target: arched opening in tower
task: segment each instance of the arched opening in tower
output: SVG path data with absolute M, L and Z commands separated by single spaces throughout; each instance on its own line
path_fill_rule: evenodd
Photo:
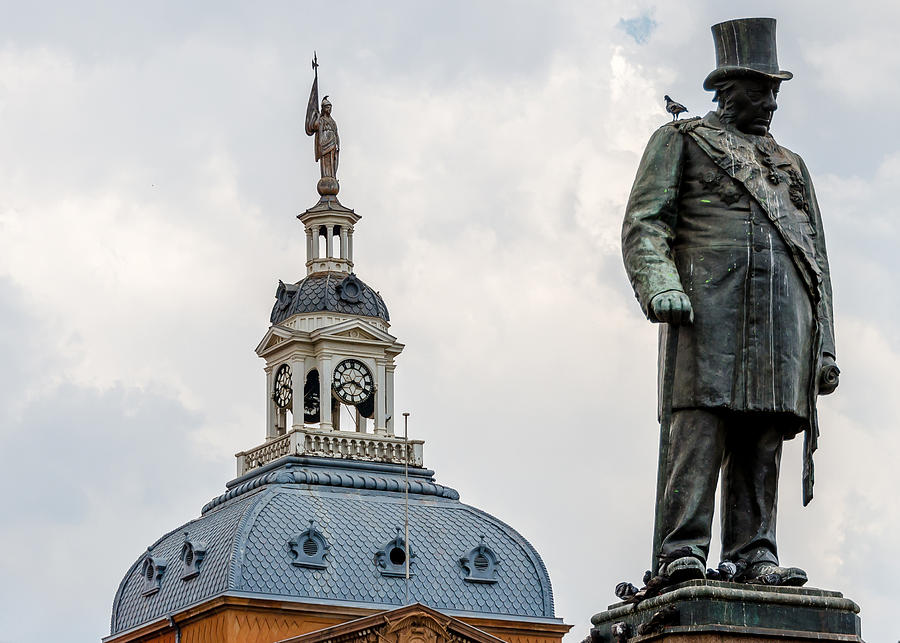
M 344 258 L 344 250 L 342 246 L 341 226 L 337 225 L 333 227 L 333 256 L 337 258 Z
M 304 423 L 311 424 L 315 424 L 321 422 L 320 393 L 320 381 L 319 374 L 317 369 L 313 369 L 307 374 L 304 385 L 303 415 Z
M 318 249 L 318 258 L 328 258 L 327 247 L 328 246 L 327 239 L 327 228 L 321 225 L 316 236 L 316 241 Z

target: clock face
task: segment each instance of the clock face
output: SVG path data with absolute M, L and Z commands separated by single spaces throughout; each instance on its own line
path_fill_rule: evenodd
M 292 404 L 292 374 L 289 364 L 283 364 L 276 371 L 273 394 L 273 398 L 277 406 L 283 409 L 290 408 Z
M 335 366 L 333 375 L 332 386 L 335 396 L 342 402 L 346 404 L 355 405 L 361 404 L 370 398 L 374 390 L 374 384 L 372 374 L 366 365 L 357 359 L 345 359 Z

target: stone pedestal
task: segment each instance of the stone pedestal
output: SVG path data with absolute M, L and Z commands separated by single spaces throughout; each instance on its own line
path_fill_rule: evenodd
M 690 581 L 672 587 L 660 595 L 635 605 L 619 603 L 593 617 L 591 635 L 592 643 L 638 643 L 644 641 L 723 643 L 752 641 L 807 642 L 813 640 L 862 642 L 858 605 L 838 592 L 803 588 L 771 587 L 711 581 Z

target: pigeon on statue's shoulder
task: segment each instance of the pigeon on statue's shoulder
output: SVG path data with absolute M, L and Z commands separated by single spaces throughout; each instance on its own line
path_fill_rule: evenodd
M 688 111 L 685 106 L 673 100 L 667 95 L 664 96 L 666 103 L 666 111 L 673 115 L 673 121 L 677 119 L 680 114 Z

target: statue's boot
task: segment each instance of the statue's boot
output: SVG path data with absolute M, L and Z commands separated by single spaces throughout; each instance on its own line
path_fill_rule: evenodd
M 759 562 L 749 567 L 741 576 L 740 580 L 747 583 L 778 586 L 802 586 L 809 580 L 805 571 L 796 567 L 782 567 L 773 563 L 763 562 Z
M 705 578 L 705 567 L 704 563 L 694 556 L 684 556 L 675 559 L 665 565 L 661 571 L 666 576 L 670 578 L 671 582 L 678 583 L 690 580 Z

